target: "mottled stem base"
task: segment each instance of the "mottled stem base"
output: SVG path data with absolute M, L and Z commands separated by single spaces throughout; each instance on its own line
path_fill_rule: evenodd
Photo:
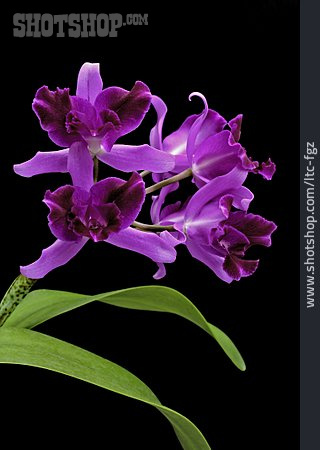
M 13 282 L 4 296 L 0 304 L 0 326 L 2 326 L 9 316 L 28 293 L 37 280 L 30 279 L 20 274 Z

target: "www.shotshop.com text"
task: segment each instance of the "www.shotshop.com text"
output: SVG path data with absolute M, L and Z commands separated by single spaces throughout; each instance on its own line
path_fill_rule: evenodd
M 305 197 L 306 221 L 304 231 L 305 247 L 304 245 L 305 255 L 304 264 L 306 271 L 306 308 L 313 308 L 315 305 L 315 261 L 316 235 L 315 231 L 317 225 L 317 221 L 315 217 L 316 208 L 315 201 L 315 158 L 318 152 L 314 142 L 307 142 L 306 152 L 304 155 L 304 159 L 306 163 L 306 169 L 303 182 L 305 187 Z

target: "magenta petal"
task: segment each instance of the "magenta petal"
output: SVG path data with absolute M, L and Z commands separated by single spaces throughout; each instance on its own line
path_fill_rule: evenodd
M 76 95 L 83 98 L 87 100 L 93 104 L 97 96 L 102 92 L 103 84 L 100 74 L 99 63 L 86 63 L 81 66 L 78 77 Z
M 173 247 L 175 247 L 180 244 L 185 243 L 186 239 L 185 235 L 183 233 L 177 232 L 170 232 L 166 230 L 160 233 L 161 238 L 165 239 L 169 245 L 170 244 Z
M 122 223 L 121 218 L 121 212 L 118 207 L 115 203 L 105 203 L 107 204 L 98 205 L 90 204 L 87 209 L 86 214 L 86 219 L 87 229 L 91 238 L 94 242 L 103 241 L 108 238 L 111 233 L 120 231 Z
M 71 100 L 69 94 L 69 89 L 58 89 L 55 91 L 50 91 L 47 86 L 42 86 L 37 92 L 32 107 L 39 119 L 42 128 L 47 131 L 51 140 L 56 144 L 62 146 L 68 146 L 80 138 L 76 133 L 68 133 L 65 124 L 67 114 L 72 110 Z
M 93 177 L 93 160 L 88 150 L 87 145 L 83 142 L 77 142 L 72 144 L 69 151 L 68 164 L 68 170 L 72 178 L 73 185 L 80 187 L 87 191 L 89 191 L 94 182 Z
M 131 91 L 126 90 L 118 87 L 110 87 L 102 91 L 97 97 L 94 105 L 98 113 L 102 114 L 102 115 L 109 111 L 115 112 L 121 123 L 113 130 L 113 142 L 120 137 L 132 131 L 138 127 L 142 121 L 150 106 L 151 102 L 151 94 L 149 89 L 145 84 L 140 81 L 137 81 Z
M 243 151 L 241 155 L 240 155 L 242 163 L 243 168 L 254 173 L 259 173 L 263 178 L 267 180 L 271 180 L 276 170 L 276 165 L 272 162 L 270 158 L 267 161 L 260 164 L 258 161 L 253 161 L 251 157 L 248 157 L 245 151 Z
M 34 279 L 38 279 L 42 278 L 51 271 L 56 268 L 65 264 L 73 258 L 81 249 L 86 243 L 88 239 L 83 238 L 78 242 L 66 242 L 58 240 L 53 244 L 49 247 L 43 250 L 40 258 L 36 261 L 28 266 L 24 266 L 20 267 L 21 274 L 29 278 Z
M 270 158 L 269 158 L 267 162 L 263 162 L 259 168 L 257 170 L 258 173 L 262 175 L 263 178 L 267 180 L 271 180 L 276 170 L 276 166 L 275 163 L 272 162 Z
M 228 275 L 233 279 L 239 281 L 242 277 L 246 277 L 252 275 L 256 270 L 259 264 L 259 260 L 244 260 L 233 255 L 227 255 L 223 264 L 223 268 Z
M 179 234 L 175 233 L 173 234 L 177 234 L 177 237 L 173 236 L 172 232 L 164 231 L 160 233 L 160 237 L 167 241 L 167 243 L 173 247 L 177 247 L 176 246 L 185 242 L 185 237 L 183 233 Z M 159 279 L 163 278 L 166 274 L 166 270 L 165 265 L 164 263 L 157 263 L 158 267 L 158 271 L 153 275 L 153 278 L 158 280 Z
M 145 232 L 131 228 L 127 228 L 118 233 L 114 233 L 105 241 L 121 248 L 131 250 L 144 255 L 156 262 L 169 263 L 174 262 L 176 258 L 176 252 L 173 246 L 166 242 L 166 240 L 154 233 Z
M 195 151 L 195 147 L 199 145 L 203 140 L 210 136 L 222 131 L 226 123 L 224 118 L 214 111 L 208 109 L 208 105 L 205 97 L 201 93 L 193 92 L 189 97 L 190 101 L 193 96 L 199 96 L 203 100 L 204 104 L 204 110 L 193 123 L 188 134 L 186 150 L 187 156 L 190 163 L 192 162 L 192 158 Z
M 232 194 L 236 192 L 242 188 L 242 183 L 246 180 L 247 172 L 236 167 L 226 175 L 215 178 L 196 192 L 191 199 L 187 207 L 186 212 L 186 221 L 191 220 L 196 217 L 205 204 L 217 197 L 223 194 Z M 243 193 L 249 190 L 241 191 Z M 240 202 L 241 198 L 237 201 Z
M 126 182 L 123 180 L 116 178 L 108 178 L 93 185 L 91 189 L 93 204 L 100 205 L 108 203 L 114 203 L 121 212 L 121 229 L 127 228 L 137 217 L 140 211 L 145 198 L 145 189 L 143 180 L 138 173 L 133 173 L 129 180 Z
M 223 130 L 226 122 L 219 114 L 214 111 L 209 109 L 206 115 L 206 109 L 199 115 L 193 115 L 188 117 L 183 123 L 180 128 L 165 138 L 163 142 L 163 149 L 168 152 L 176 156 L 180 156 L 184 155 L 186 158 L 186 150 L 188 137 L 191 129 L 197 120 L 200 120 L 199 130 L 194 134 L 194 146 L 198 146 L 207 138 Z
M 210 245 L 212 238 L 212 230 L 217 227 L 218 227 L 221 221 L 225 220 L 225 211 L 219 206 L 221 206 L 217 200 L 215 200 L 206 204 L 201 210 L 192 220 L 186 220 L 184 228 L 189 238 L 203 244 Z
M 240 211 L 230 213 L 227 224 L 237 229 L 245 235 L 249 240 L 251 245 L 261 245 L 269 247 L 271 244 L 271 234 L 275 231 L 277 227 L 274 222 L 269 221 L 258 215 L 251 214 L 246 214 Z
M 166 271 L 165 264 L 161 263 L 158 263 L 158 268 L 157 272 L 153 275 L 153 278 L 157 280 L 161 279 L 166 276 Z
M 183 154 L 185 155 L 175 155 L 175 164 L 173 169 L 172 172 L 177 173 L 179 173 L 189 168 L 190 168 L 190 164 L 188 160 L 187 155 Z
M 160 214 L 165 201 L 168 194 L 178 189 L 179 185 L 179 183 L 173 183 L 169 185 L 162 188 L 158 196 L 153 196 L 152 199 L 152 203 L 151 207 L 150 212 L 151 219 L 154 224 L 158 224 L 160 221 Z
M 228 194 L 227 194 L 223 196 L 222 196 L 219 201 L 219 208 L 224 216 L 227 218 L 228 218 L 233 202 L 234 198 L 232 195 Z
M 157 123 L 152 129 L 150 133 L 150 145 L 158 149 L 162 150 L 163 145 L 162 142 L 162 129 L 165 116 L 166 116 L 167 110 L 166 104 L 162 101 L 162 99 L 158 97 L 153 95 L 152 98 L 151 102 L 155 109 L 157 114 Z
M 145 199 L 145 184 L 142 178 L 138 173 L 134 172 L 128 181 L 121 186 L 117 191 L 114 196 L 114 202 L 121 212 L 121 229 L 128 228 L 136 218 L 141 210 L 143 203 Z
M 161 173 L 169 171 L 174 167 L 174 159 L 171 155 L 154 148 L 148 145 L 133 146 L 127 145 L 121 145 L 115 144 L 110 152 L 104 152 L 97 155 L 98 159 L 114 168 L 115 168 L 124 172 L 129 172 L 141 170 L 147 170 L 158 173 Z
M 238 142 L 240 138 L 241 134 L 241 128 L 243 116 L 242 114 L 239 114 L 228 123 L 229 126 L 231 130 L 231 132 L 235 141 Z
M 108 177 L 108 178 L 101 180 L 93 185 L 90 190 L 91 195 L 93 204 L 99 205 L 100 204 L 110 203 L 114 201 L 114 198 L 118 189 L 126 183 L 125 181 L 119 178 L 113 177 Z
M 57 172 L 64 173 L 68 171 L 67 165 L 68 159 L 68 155 L 69 149 L 65 149 L 60 151 L 48 152 L 37 152 L 35 156 L 29 160 L 23 163 L 14 165 L 14 170 L 16 174 L 26 177 L 31 177 L 38 174 Z
M 182 124 L 179 129 L 175 131 L 166 137 L 163 142 L 163 149 L 168 152 L 174 155 L 186 155 L 186 149 L 188 136 L 191 128 L 194 123 L 198 117 L 197 115 L 192 115 L 187 118 Z
M 199 187 L 216 177 L 223 175 L 229 172 L 237 165 L 242 162 L 238 155 L 241 149 L 240 144 L 233 143 L 232 135 L 229 131 L 225 130 L 221 132 L 209 137 L 198 146 L 195 152 L 192 166 L 196 184 Z
M 209 267 L 219 278 L 228 283 L 229 283 L 234 279 L 227 273 L 226 273 L 223 267 L 224 261 L 225 258 L 216 254 L 211 246 L 202 245 L 191 240 L 187 240 L 186 244 L 188 249 L 192 256 L 200 261 Z
M 230 191 L 230 193 L 233 197 L 233 206 L 238 209 L 245 211 L 247 211 L 250 205 L 250 204 L 254 197 L 253 193 L 247 188 L 243 186 L 240 186 L 242 187 Z
M 71 133 L 79 133 L 84 139 L 92 137 L 92 131 L 100 127 L 102 124 L 97 115 L 97 113 L 93 105 L 87 100 L 83 98 L 75 96 L 70 96 L 71 101 L 72 109 L 66 117 L 66 121 L 65 125 L 68 132 Z
M 82 239 L 70 228 L 68 218 L 73 206 L 73 202 L 72 198 L 75 190 L 74 186 L 67 185 L 59 188 L 55 192 L 46 191 L 44 199 L 44 203 L 49 207 L 50 211 L 49 216 L 48 214 L 49 227 L 53 235 L 58 239 L 65 241 L 78 241 Z
M 245 250 L 249 247 L 250 243 L 249 239 L 240 231 L 232 226 L 224 225 L 223 230 L 223 235 L 218 239 L 220 244 L 224 250 L 229 251 L 227 252 L 238 256 L 244 256 Z

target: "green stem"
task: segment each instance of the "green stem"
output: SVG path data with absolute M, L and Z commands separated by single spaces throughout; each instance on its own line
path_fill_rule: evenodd
M 168 231 L 175 231 L 175 229 L 173 225 L 162 226 L 160 225 L 145 224 L 140 222 L 134 221 L 132 224 L 132 226 L 142 231 L 146 231 L 159 232 L 167 230 Z
M 178 174 L 169 178 L 159 182 L 151 186 L 146 189 L 146 194 L 152 193 L 153 192 L 163 187 L 181 180 L 188 177 L 192 176 L 192 170 L 189 168 Z
M 99 169 L 99 161 L 97 157 L 94 157 L 93 162 L 94 160 L 94 182 L 96 183 L 98 181 Z
M 9 316 L 28 293 L 37 280 L 28 278 L 23 276 L 24 275 L 19 275 L 13 282 L 4 296 L 0 304 L 0 326 L 2 326 Z

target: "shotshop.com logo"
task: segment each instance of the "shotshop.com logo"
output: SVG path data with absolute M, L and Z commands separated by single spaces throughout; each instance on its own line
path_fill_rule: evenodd
M 148 14 L 133 13 L 124 15 L 117 13 L 107 14 L 103 13 L 97 14 L 91 13 L 75 14 L 77 13 L 59 15 L 32 13 L 15 13 L 13 16 L 13 36 L 21 38 L 24 37 L 33 37 L 37 38 L 44 37 L 66 37 L 77 38 L 100 37 L 117 37 L 119 28 L 126 26 L 135 26 L 148 25 Z

